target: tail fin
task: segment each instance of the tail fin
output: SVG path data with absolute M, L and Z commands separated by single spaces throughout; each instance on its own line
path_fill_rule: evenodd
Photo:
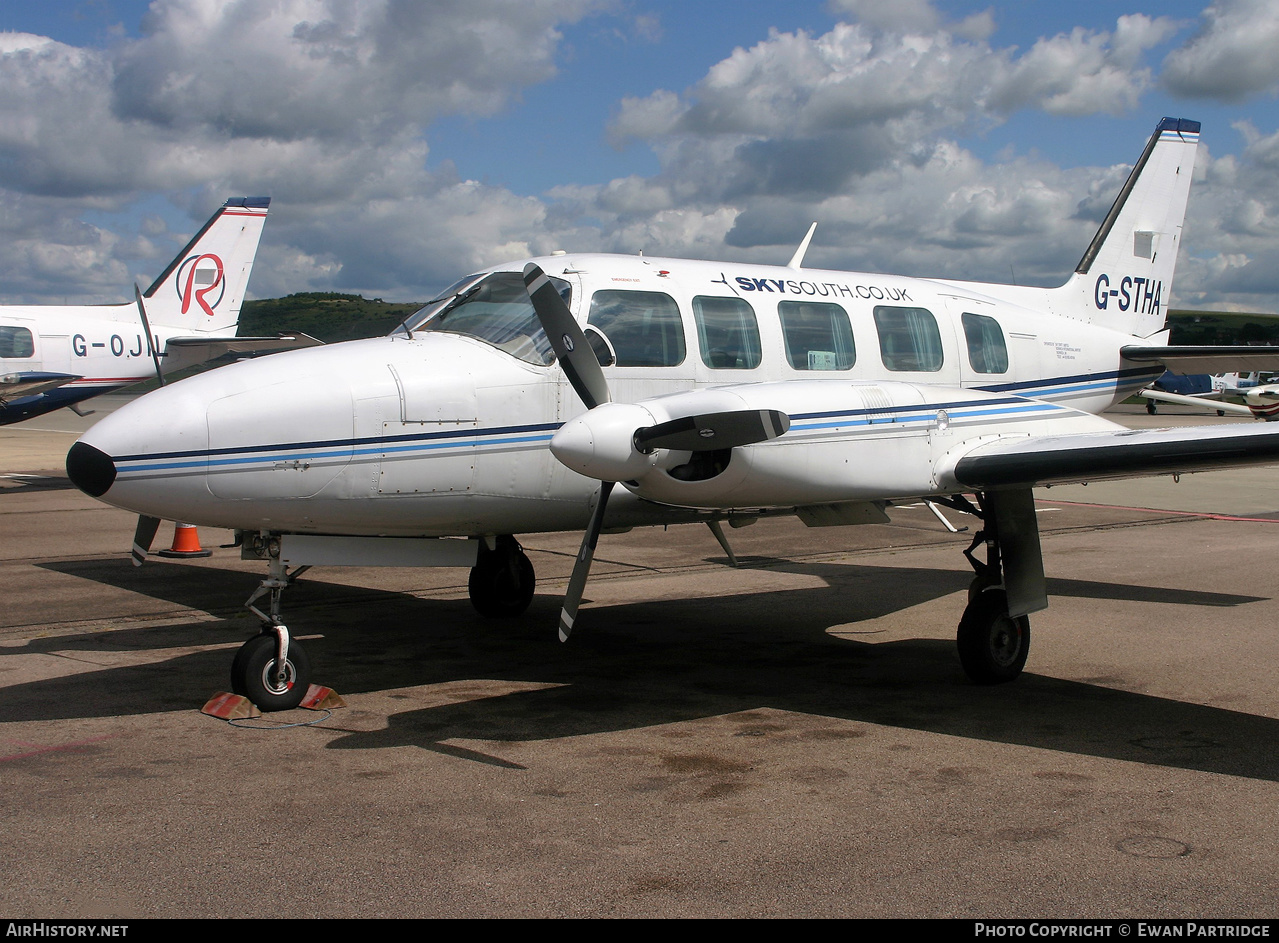
M 1166 117 L 1160 122 L 1072 276 L 1064 286 L 1053 291 L 1053 311 L 1140 337 L 1149 337 L 1163 329 L 1184 220 L 1200 128 L 1198 121 Z
M 228 199 L 144 293 L 148 315 L 153 324 L 178 327 L 198 333 L 234 334 L 270 201 L 270 197 L 242 197 Z

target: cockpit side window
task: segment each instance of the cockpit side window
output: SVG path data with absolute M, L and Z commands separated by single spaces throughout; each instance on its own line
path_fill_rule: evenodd
M 761 346 L 757 322 L 754 311 L 744 299 L 732 297 L 696 296 L 693 300 L 693 308 L 703 364 L 714 369 L 753 369 L 759 366 L 761 359 Z
M 13 359 L 29 358 L 34 356 L 34 345 L 32 332 L 24 327 L 0 325 L 0 358 Z
M 856 353 L 848 315 L 840 305 L 831 303 L 800 301 L 782 301 L 778 305 L 788 361 L 795 370 L 848 370 L 855 364 Z
M 1009 365 L 1007 348 L 1000 324 L 995 318 L 964 312 L 961 318 L 967 344 L 969 360 L 974 372 L 988 374 L 999 374 L 1006 373 Z
M 661 292 L 622 290 L 600 290 L 593 294 L 588 322 L 606 337 L 616 355 L 616 366 L 674 366 L 683 362 L 686 354 L 683 325 L 678 307 L 671 296 Z
M 434 331 L 459 334 L 476 338 L 532 364 L 549 365 L 555 361 L 554 352 L 541 327 L 525 287 L 522 274 L 514 272 L 497 272 L 489 275 L 464 290 L 437 311 L 429 312 L 421 324 L 413 329 L 424 332 Z M 568 305 L 572 287 L 564 280 L 550 277 L 550 281 Z
M 882 360 L 885 367 L 891 371 L 916 372 L 935 372 L 942 369 L 944 358 L 940 333 L 934 315 L 926 309 L 915 307 L 875 306 L 873 314 L 878 333 Z

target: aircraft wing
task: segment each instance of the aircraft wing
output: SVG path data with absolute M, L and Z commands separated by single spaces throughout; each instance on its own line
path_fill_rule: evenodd
M 1108 479 L 1197 472 L 1221 468 L 1279 463 L 1279 428 L 1250 425 L 1229 425 L 1003 438 L 980 445 L 961 456 L 946 477 L 953 478 L 961 487 L 976 490 L 1084 482 Z
M 301 333 L 265 337 L 250 337 L 230 336 L 222 337 L 198 336 L 185 336 L 169 338 L 166 347 L 182 348 L 186 352 L 198 351 L 202 348 L 200 360 L 211 360 L 228 353 L 241 354 L 269 353 L 323 345 L 322 341 Z
M 1279 346 L 1155 346 L 1151 347 L 1125 346 L 1119 350 L 1123 359 L 1139 363 L 1161 363 L 1168 370 L 1177 375 L 1222 374 L 1230 372 L 1279 371 Z
M 81 379 L 79 375 L 73 375 L 43 372 L 27 372 L 0 376 L 0 403 L 7 403 L 20 398 L 34 396 L 62 386 L 70 382 Z

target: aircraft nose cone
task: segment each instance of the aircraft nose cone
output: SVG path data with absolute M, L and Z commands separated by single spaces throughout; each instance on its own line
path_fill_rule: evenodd
M 116 467 L 112 458 L 98 449 L 82 442 L 76 442 L 69 450 L 66 461 L 66 470 L 69 478 L 80 490 L 93 497 L 102 497 L 114 482 L 116 477 Z

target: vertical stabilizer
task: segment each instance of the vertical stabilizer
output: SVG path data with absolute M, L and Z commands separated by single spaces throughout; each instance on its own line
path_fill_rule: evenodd
M 1140 337 L 1149 337 L 1163 328 L 1182 231 L 1201 123 L 1186 119 L 1162 118 L 1067 285 L 1054 291 L 1053 311 Z
M 229 199 L 213 216 L 144 293 L 147 313 L 153 325 L 175 326 L 196 333 L 234 334 L 270 201 L 270 197 L 242 197 Z

